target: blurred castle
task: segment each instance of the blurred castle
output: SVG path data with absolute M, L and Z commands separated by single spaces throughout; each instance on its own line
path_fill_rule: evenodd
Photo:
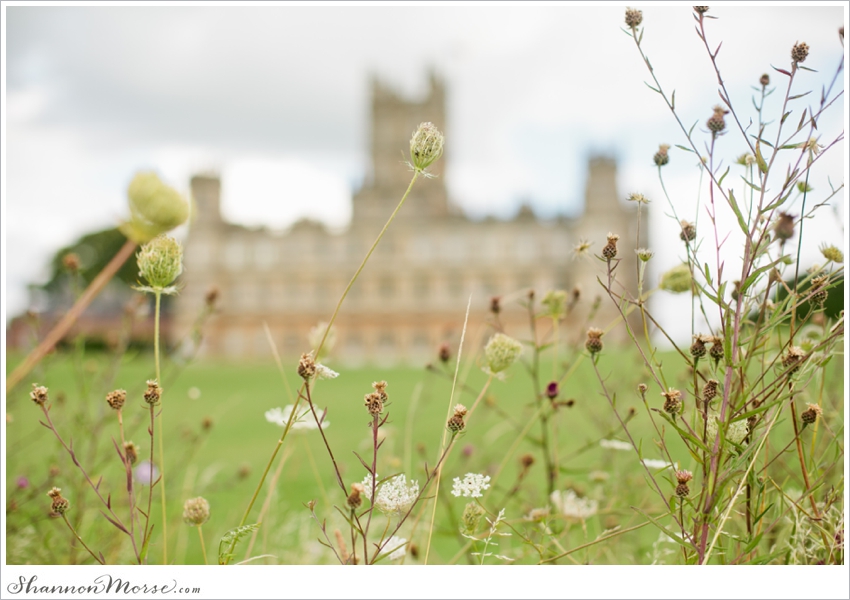
M 580 288 L 584 293 L 567 322 L 584 327 L 595 297 L 602 291 L 595 279 L 605 266 L 591 256 L 576 262 L 572 249 L 582 238 L 593 242 L 593 252 L 600 253 L 608 231 L 620 233 L 621 255 L 626 256 L 617 276 L 634 291 L 634 211 L 620 202 L 616 187 L 616 164 L 611 158 L 591 157 L 585 195 L 585 211 L 580 219 L 538 220 L 526 205 L 512 221 L 472 221 L 450 202 L 442 173 L 445 157 L 430 168 L 439 177 L 419 181 L 346 299 L 336 322 L 337 340 L 334 355 L 345 362 L 424 362 L 435 357 L 441 341 L 457 342 L 471 293 L 470 331 L 477 331 L 489 316 L 491 296 L 503 296 L 500 320 L 506 332 L 522 339 L 528 336 L 528 314 L 516 300 L 524 300 L 533 288 L 539 300 L 547 290 Z M 219 314 L 205 328 L 204 354 L 240 357 L 270 355 L 263 323 L 267 324 L 282 355 L 294 355 L 309 349 L 308 331 L 331 316 L 338 298 L 408 185 L 411 173 L 399 163 L 399 154 L 420 122 L 430 121 L 446 132 L 444 85 L 432 75 L 429 94 L 420 103 L 403 99 L 377 81 L 373 82 L 371 138 L 372 172 L 354 196 L 351 225 L 344 233 L 332 234 L 319 223 L 302 220 L 282 234 L 225 223 L 220 214 L 220 180 L 213 176 L 194 176 L 190 185 L 199 212 L 185 246 L 184 289 L 176 299 L 174 333 L 188 330 L 202 306 L 207 290 L 214 285 L 220 290 Z M 604 298 L 592 324 L 606 326 L 617 315 L 610 299 Z

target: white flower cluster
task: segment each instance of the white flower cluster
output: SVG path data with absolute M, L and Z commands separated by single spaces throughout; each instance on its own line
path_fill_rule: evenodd
M 669 463 L 663 460 L 653 459 L 643 459 L 643 464 L 648 468 L 661 470 L 672 467 L 675 471 L 678 467 L 677 463 Z
M 419 494 L 419 482 L 413 481 L 408 485 L 405 475 L 401 474 L 377 485 L 376 499 L 372 502 L 372 477 L 367 474 L 362 483 L 364 490 L 364 494 L 378 509 L 387 514 L 394 515 L 399 515 L 415 501 Z
M 403 558 L 406 552 L 407 539 L 394 535 L 383 545 L 384 552 L 389 552 L 388 560 L 394 560 Z
M 581 498 L 572 490 L 560 491 L 562 490 L 554 490 L 550 496 L 550 499 L 555 508 L 564 516 L 581 519 L 586 519 L 596 514 L 598 507 L 598 501 L 587 498 Z
M 490 476 L 485 476 L 481 474 L 467 473 L 462 480 L 458 477 L 453 479 L 453 489 L 451 493 L 456 497 L 471 497 L 473 498 L 482 497 L 482 490 L 487 490 L 490 486 Z
M 265 417 L 268 422 L 278 425 L 285 428 L 293 411 L 293 405 L 287 405 L 282 409 L 277 407 L 265 412 Z M 303 413 L 296 415 L 291 428 L 293 430 L 304 430 L 319 429 L 309 409 L 305 409 Z M 329 426 L 329 421 L 324 420 L 321 427 L 325 428 Z
M 631 445 L 627 443 L 617 440 L 602 439 L 600 442 L 600 446 L 603 448 L 624 451 L 629 451 L 633 449 Z

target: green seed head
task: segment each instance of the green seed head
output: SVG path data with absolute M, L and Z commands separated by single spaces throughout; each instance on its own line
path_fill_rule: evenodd
M 143 246 L 137 256 L 140 277 L 144 278 L 152 288 L 162 290 L 172 284 L 182 271 L 182 247 L 175 239 L 165 236 L 158 236 Z
M 413 135 L 410 142 L 410 154 L 412 164 L 415 170 L 421 172 L 441 157 L 443 152 L 444 136 L 433 123 L 425 122 L 420 125 Z
M 496 333 L 489 341 L 485 347 L 485 355 L 490 374 L 497 374 L 504 371 L 512 365 L 521 354 L 523 349 L 520 342 L 502 333 Z

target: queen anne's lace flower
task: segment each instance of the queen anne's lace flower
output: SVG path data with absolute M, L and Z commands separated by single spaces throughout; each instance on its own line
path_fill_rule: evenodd
M 600 446 L 607 449 L 611 449 L 625 451 L 629 451 L 633 449 L 631 445 L 622 441 L 616 440 L 604 439 L 600 441 Z
M 364 490 L 363 494 L 372 501 L 374 506 L 386 514 L 398 515 L 414 503 L 419 494 L 419 482 L 413 481 L 408 485 L 405 475 L 401 474 L 377 485 L 376 499 L 372 500 L 372 477 L 367 474 L 362 483 Z
M 278 407 L 265 412 L 265 417 L 268 422 L 276 424 L 282 427 L 286 427 L 291 415 L 293 409 L 293 405 L 287 405 L 282 409 Z M 291 429 L 296 430 L 304 430 L 319 429 L 309 410 L 305 409 L 305 411 L 297 416 L 293 421 Z M 323 419 L 322 426 L 324 429 L 330 425 L 329 421 Z
M 490 477 L 479 474 L 471 473 L 467 473 L 462 480 L 458 477 L 453 479 L 453 489 L 451 493 L 456 497 L 482 497 L 482 490 L 486 490 L 490 487 L 489 483 Z
M 588 518 L 596 514 L 598 507 L 598 501 L 587 498 L 581 498 L 572 490 L 560 491 L 562 490 L 554 490 L 550 496 L 551 502 L 558 511 L 565 516 L 573 518 L 584 519 Z
M 394 535 L 388 539 L 384 546 L 384 552 L 389 552 L 388 559 L 393 560 L 403 558 L 406 552 L 407 539 L 399 537 Z

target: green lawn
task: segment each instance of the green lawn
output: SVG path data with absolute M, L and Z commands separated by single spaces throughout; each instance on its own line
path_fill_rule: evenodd
M 535 411 L 531 380 L 524 365 L 513 365 L 505 381 L 495 381 L 445 464 L 429 563 L 467 562 L 469 553 L 456 556 L 467 541 L 458 534 L 458 522 L 468 499 L 451 497 L 451 479 L 472 471 L 495 477 L 483 505 L 494 514 L 503 508 L 514 535 L 500 538 L 497 552 L 528 564 L 540 559 L 519 534 L 539 542 L 545 525 L 557 534 L 561 552 L 593 540 L 604 530 L 636 526 L 648 521 L 636 508 L 650 515 L 664 514 L 664 503 L 651 488 L 635 453 L 602 448 L 598 442 L 603 436 L 627 441 L 586 357 L 576 356 L 578 365 L 562 387 L 560 399 L 576 401 L 558 410 L 554 420 L 559 472 L 558 487 L 598 500 L 598 514 L 584 522 L 551 518 L 544 524 L 522 518 L 532 509 L 547 506 L 545 474 L 539 448 L 540 424 L 534 422 L 524 440 L 519 435 Z M 169 362 L 164 371 L 165 479 L 169 510 L 169 563 L 203 563 L 197 533 L 181 521 L 183 500 L 201 495 L 210 501 L 212 517 L 203 529 L 210 561 L 216 561 L 220 535 L 238 524 L 282 431 L 263 417 L 266 410 L 293 402 L 275 364 L 200 362 L 179 369 Z M 37 424 L 41 412 L 29 399 L 27 387 L 21 386 L 7 398 L 7 503 L 15 503 L 7 517 L 8 562 L 67 563 L 71 534 L 60 519 L 49 519 L 46 491 L 55 484 L 73 504 L 68 516 L 86 540 L 113 562 L 132 562 L 131 546 L 98 514 L 96 499 L 50 431 Z M 328 409 L 326 433 L 347 487 L 367 474 L 353 452 L 371 461 L 370 419 L 362 403 L 374 380 L 387 380 L 390 405 L 377 467 L 380 477 L 400 472 L 424 484 L 426 460 L 432 467 L 438 454 L 451 394 L 451 376 L 414 368 L 361 368 L 342 371 L 337 379 L 318 382 L 313 395 L 316 406 Z M 51 415 L 66 442 L 72 435 L 76 452 L 94 480 L 103 475 L 102 491 L 111 493 L 115 512 L 126 517 L 127 503 L 122 467 L 111 443 L 119 434 L 114 412 L 104 403 L 105 392 L 118 386 L 129 391 L 124 413 L 126 438 L 142 446 L 140 461 L 149 458 L 148 413 L 141 396 L 154 369 L 151 355 L 127 356 L 116 369 L 114 382 L 102 382 L 108 356 L 52 356 L 29 379 L 50 387 Z M 345 506 L 345 497 L 337 486 L 328 454 L 317 431 L 292 431 L 279 454 L 286 461 L 250 555 L 272 554 L 256 563 L 333 563 L 334 556 L 317 542 L 322 533 L 304 504 L 316 499 L 316 514 L 327 521 L 331 540 L 337 527 L 348 537 L 348 528 L 333 506 Z M 621 416 L 638 409 L 628 426 L 646 458 L 661 459 L 651 424 L 635 387 L 646 378 L 637 353 L 606 349 L 598 364 L 614 392 Z M 559 562 L 645 564 L 677 552 L 677 544 L 659 541 L 659 530 L 649 525 L 568 556 Z M 455 401 L 470 406 L 487 378 L 472 362 L 461 369 L 461 380 L 469 391 L 456 392 Z M 418 557 L 406 556 L 407 563 L 423 562 L 432 503 L 428 503 L 411 539 L 419 548 Z M 154 489 L 152 516 L 156 526 L 150 561 L 162 561 L 159 489 Z M 680 467 L 693 469 L 695 463 L 675 436 L 667 434 L 668 444 Z M 505 499 L 517 481 L 521 456 L 529 453 L 536 458 L 518 492 Z M 669 382 L 686 388 L 687 371 L 676 372 L 673 354 L 664 370 Z M 247 522 L 255 522 L 268 492 L 277 461 Z M 287 361 L 286 376 L 293 393 L 299 383 L 292 360 Z M 416 509 L 399 534 L 409 538 L 420 511 Z M 92 563 L 83 549 L 76 548 L 69 560 Z M 389 522 L 380 516 L 371 531 L 380 532 Z M 653 388 L 647 399 L 661 405 L 660 395 Z M 243 560 L 249 544 L 241 543 L 236 560 Z M 659 481 L 671 495 L 675 484 L 659 477 Z M 30 481 L 26 490 L 16 485 L 22 475 Z M 541 364 L 542 373 L 552 373 L 552 364 Z M 8 359 L 7 371 L 14 367 L 15 358 Z

